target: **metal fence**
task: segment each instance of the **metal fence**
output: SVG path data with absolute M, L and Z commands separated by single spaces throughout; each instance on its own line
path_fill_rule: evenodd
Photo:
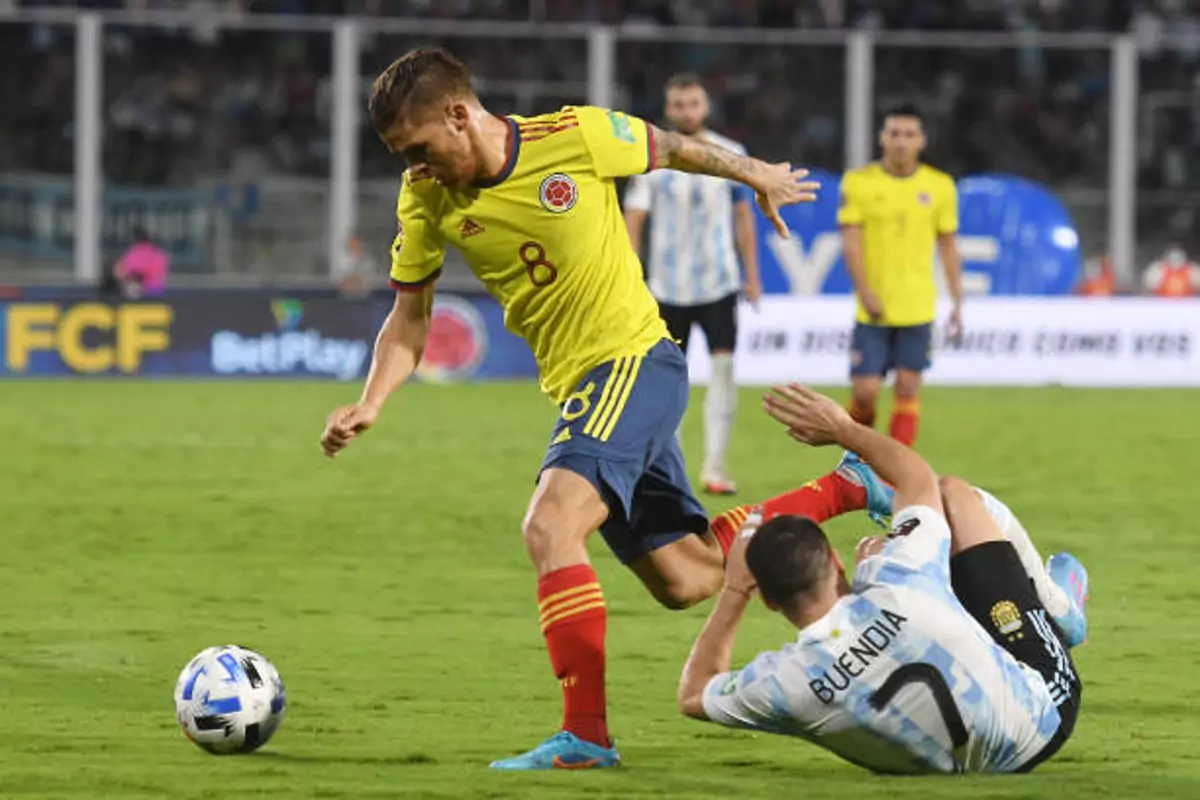
M 650 118 L 659 117 L 662 82 L 684 68 L 706 76 L 714 100 L 714 127 L 746 142 L 752 153 L 840 171 L 872 158 L 878 109 L 899 100 L 915 100 L 928 112 L 931 162 L 956 174 L 1006 171 L 1053 187 L 1073 212 L 1087 253 L 1105 252 L 1126 281 L 1168 239 L 1196 245 L 1200 192 L 1191 191 L 1200 149 L 1200 44 L 1194 37 L 1148 41 L 1104 34 L 949 33 L 724 29 L 240 15 L 32 10 L 0 17 L 0 116 L 0 270 L 7 276 L 95 279 L 141 221 L 176 253 L 176 275 L 227 282 L 322 281 L 355 233 L 379 262 L 387 261 L 399 164 L 375 140 L 362 111 L 371 79 L 395 56 L 416 45 L 441 44 L 458 52 L 476 72 L 483 101 L 495 111 L 527 114 L 580 102 L 616 106 Z

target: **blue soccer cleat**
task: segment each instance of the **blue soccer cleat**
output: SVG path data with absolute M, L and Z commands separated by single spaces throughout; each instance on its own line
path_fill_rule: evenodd
M 880 479 L 873 469 L 855 453 L 846 451 L 834 471 L 851 482 L 864 487 L 867 494 L 867 513 L 871 520 L 881 527 L 887 528 L 887 520 L 891 517 L 893 510 L 894 490 Z
M 1070 608 L 1064 615 L 1054 617 L 1056 622 L 1063 632 L 1069 647 L 1073 648 L 1085 642 L 1087 638 L 1087 622 L 1086 609 L 1089 587 L 1088 573 L 1080 561 L 1070 553 L 1063 552 L 1049 556 L 1046 564 L 1046 568 L 1051 581 L 1061 588 L 1068 597 Z
M 539 770 L 562 769 L 572 770 L 616 767 L 620 765 L 620 755 L 614 746 L 607 748 L 581 739 L 569 732 L 561 731 L 525 754 L 492 762 L 490 768 L 502 770 Z

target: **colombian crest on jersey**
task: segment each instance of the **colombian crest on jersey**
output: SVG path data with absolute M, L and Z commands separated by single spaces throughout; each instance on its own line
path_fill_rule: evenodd
M 555 173 L 546 177 L 542 182 L 539 189 L 540 201 L 544 208 L 553 213 L 565 213 L 574 207 L 578 199 L 578 186 L 570 176 L 563 173 Z

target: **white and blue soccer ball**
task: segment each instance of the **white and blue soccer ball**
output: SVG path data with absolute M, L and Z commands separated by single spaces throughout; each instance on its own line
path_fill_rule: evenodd
M 216 754 L 251 753 L 266 743 L 281 723 L 286 709 L 286 694 L 277 669 L 260 653 L 235 645 L 206 648 L 190 661 L 180 675 L 174 693 L 176 716 L 186 736 L 204 750 Z

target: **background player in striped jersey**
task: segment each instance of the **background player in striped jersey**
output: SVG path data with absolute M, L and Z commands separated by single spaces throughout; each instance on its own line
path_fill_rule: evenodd
M 720 583 L 728 540 L 709 534 L 705 512 L 691 490 L 675 434 L 689 397 L 686 360 L 668 335 L 623 224 L 613 179 L 658 168 L 682 169 L 738 180 L 754 186 L 759 204 L 784 236 L 788 232 L 777 212 L 781 205 L 814 200 L 817 186 L 787 164 L 769 164 L 672 132 L 660 131 L 633 116 L 597 107 L 569 107 L 532 118 L 492 115 L 480 104 L 466 66 L 442 48 L 411 51 L 388 67 L 372 86 L 370 108 L 373 127 L 389 149 L 408 162 L 397 204 L 398 233 L 393 246 L 391 278 L 397 292 L 393 309 L 380 329 L 371 368 L 359 402 L 336 409 L 328 417 L 320 445 L 332 458 L 375 422 L 387 397 L 411 376 L 423 353 L 429 331 L 434 287 L 448 245 L 453 244 L 505 311 L 505 325 L 528 342 L 538 363 L 542 389 L 560 409 L 522 528 L 528 554 L 536 570 L 539 620 L 564 701 L 561 731 L 524 754 L 494 762 L 498 769 L 575 769 L 617 766 L 620 757 L 608 733 L 605 684 L 607 612 L 599 580 L 589 561 L 586 540 L 597 528 L 617 557 L 669 608 L 685 607 L 711 595 Z
M 888 373 L 895 372 L 895 401 L 890 427 L 890 435 L 908 445 L 915 443 L 920 415 L 919 395 L 923 371 L 929 368 L 936 308 L 934 249 L 940 254 L 953 304 L 946 337 L 952 341 L 962 336 L 962 297 L 961 264 L 956 243 L 958 220 L 956 185 L 951 177 L 919 161 L 926 142 L 920 112 L 908 104 L 886 113 L 879 140 L 883 156 L 879 161 L 846 173 L 842 181 L 838 222 L 842 230 L 844 259 L 859 301 L 853 336 L 851 368 L 852 395 L 851 415 L 866 426 L 874 426 L 877 396 Z
M 763 294 L 758 271 L 752 192 L 743 184 L 706 175 L 664 170 L 630 178 L 624 204 L 626 224 L 635 249 L 640 250 L 647 216 L 652 224 L 646 263 L 648 283 L 669 330 L 686 354 L 693 325 L 703 330 L 711 356 L 712 370 L 705 402 L 705 455 L 700 478 L 704 492 L 729 495 L 737 491 L 726 470 L 726 452 L 736 406 L 733 360 L 737 333 L 737 305 L 739 290 L 754 304 Z M 665 84 L 665 116 L 677 132 L 699 140 L 711 142 L 733 152 L 746 153 L 742 145 L 704 127 L 710 110 L 708 96 L 698 75 L 685 73 L 674 76 Z
M 876 511 L 897 506 L 891 537 L 864 539 L 857 548 L 854 582 L 849 584 L 840 560 L 818 525 L 821 515 L 779 515 L 760 526 L 752 516 L 728 557 L 726 585 L 684 669 L 679 696 L 681 711 L 694 718 L 807 738 L 858 765 L 882 772 L 1028 771 L 1055 753 L 1070 736 L 1078 713 L 1081 685 L 1067 649 L 1086 636 L 1087 573 L 1070 554 L 1058 554 L 1044 567 L 1025 530 L 1002 502 L 956 478 L 940 478 L 914 451 L 855 422 L 833 400 L 796 385 L 777 389 L 765 399 L 768 413 L 788 427 L 791 437 L 813 445 L 835 443 L 862 453 L 894 487 L 894 496 L 862 461 L 852 460 Z M 729 672 L 734 633 L 750 596 L 757 587 L 770 609 L 781 612 L 799 631 L 798 640 L 778 652 L 762 654 L 741 671 Z

